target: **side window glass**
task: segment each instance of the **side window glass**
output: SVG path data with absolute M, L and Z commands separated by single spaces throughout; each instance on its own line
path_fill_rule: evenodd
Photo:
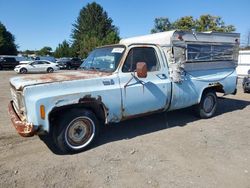
M 192 62 L 214 61 L 235 60 L 234 59 L 235 49 L 233 45 L 222 45 L 204 44 L 188 44 L 187 47 L 187 61 Z
M 150 72 L 154 71 L 159 70 L 159 64 L 157 56 L 155 51 L 154 48 L 148 47 L 135 47 L 130 50 L 123 66 L 122 71 L 123 72 L 134 72 L 136 69 L 136 64 L 139 62 L 145 62 L 147 65 L 148 71 Z

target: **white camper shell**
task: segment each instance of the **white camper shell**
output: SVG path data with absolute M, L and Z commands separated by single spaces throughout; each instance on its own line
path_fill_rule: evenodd
M 165 32 L 124 39 L 121 40 L 120 43 L 128 46 L 134 44 L 153 44 L 161 46 L 168 61 L 169 71 L 172 81 L 177 82 L 182 82 L 182 74 L 189 71 L 194 71 L 214 69 L 234 68 L 237 66 L 240 34 L 236 33 L 208 32 L 198 32 L 200 33 L 183 31 L 174 30 Z

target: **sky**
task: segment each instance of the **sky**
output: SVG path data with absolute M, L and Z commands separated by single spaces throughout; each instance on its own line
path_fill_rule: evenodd
M 232 24 L 237 28 L 236 32 L 241 33 L 241 44 L 245 43 L 246 34 L 250 31 L 250 0 L 171 0 L 96 0 L 95 2 L 99 3 L 113 20 L 113 24 L 119 28 L 121 38 L 131 37 L 140 35 L 149 34 L 154 25 L 154 19 L 157 17 L 168 17 L 172 21 L 184 16 L 193 16 L 195 19 L 204 14 L 209 14 L 222 17 L 227 25 Z M 72 25 L 77 18 L 82 7 L 94 1 L 78 0 L 0 0 L 0 20 L 15 37 L 20 50 L 38 50 L 45 46 L 50 46 L 53 50 L 64 40 L 71 40 Z

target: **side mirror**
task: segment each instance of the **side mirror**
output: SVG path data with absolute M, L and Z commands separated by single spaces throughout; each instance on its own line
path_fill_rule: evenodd
M 136 64 L 136 68 L 137 76 L 140 78 L 146 78 L 147 76 L 147 66 L 145 62 L 139 62 Z

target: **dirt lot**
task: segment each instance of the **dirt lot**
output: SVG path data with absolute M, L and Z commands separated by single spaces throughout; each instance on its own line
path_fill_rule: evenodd
M 137 119 L 106 127 L 99 140 L 92 149 L 85 152 L 73 155 L 57 155 L 51 152 L 48 148 L 38 137 L 22 138 L 16 133 L 10 122 L 7 111 L 7 105 L 10 99 L 8 79 L 16 74 L 11 71 L 0 71 L 0 99 L 1 103 L 0 114 L 0 187 L 108 187 L 206 187 L 238 187 L 250 188 L 250 94 L 243 94 L 240 86 L 237 95 L 220 98 L 217 114 L 213 119 L 201 120 L 194 117 L 190 109 L 179 110 L 172 112 L 159 114 Z

